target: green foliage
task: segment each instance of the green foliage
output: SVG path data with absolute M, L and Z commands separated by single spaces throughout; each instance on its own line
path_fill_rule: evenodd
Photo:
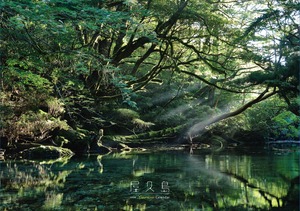
M 134 118 L 132 121 L 133 124 L 135 128 L 135 130 L 142 131 L 149 129 L 151 126 L 155 125 L 154 123 L 150 122 L 146 122 L 138 118 Z
M 257 72 L 252 72 L 249 76 L 249 81 L 256 84 L 260 84 L 263 83 L 268 80 L 272 79 L 272 76 L 269 74 L 264 73 L 260 71 L 255 71 Z
M 141 132 L 147 130 L 152 126 L 155 124 L 151 122 L 147 122 L 141 119 L 140 120 L 140 116 L 137 112 L 130 109 L 124 108 L 119 108 L 121 109 L 117 109 L 116 116 L 116 120 L 121 122 L 118 124 L 124 125 L 127 127 L 133 128 L 131 129 L 136 132 Z
M 297 57 L 298 48 L 297 29 L 294 18 L 299 16 L 298 5 L 277 0 L 273 6 L 262 1 L 210 2 L 193 0 L 189 1 L 85 1 L 81 0 L 67 1 L 61 0 L 39 1 L 18 1 L 0 1 L 1 65 L 1 124 L 5 135 L 18 139 L 20 135 L 43 141 L 55 128 L 62 129 L 67 128 L 66 121 L 74 128 L 80 127 L 96 131 L 110 121 L 113 112 L 119 125 L 129 131 L 148 129 L 155 122 L 156 128 L 183 125 L 205 120 L 224 112 L 228 112 L 244 104 L 250 96 L 250 92 L 261 92 L 266 87 L 277 92 L 281 98 L 280 102 L 285 101 L 293 113 L 297 114 L 295 99 L 299 90 L 299 61 Z M 287 126 L 280 120 L 286 117 L 274 118 L 283 111 L 278 110 L 267 118 L 267 108 L 272 107 L 272 101 L 246 112 L 246 118 L 237 118 L 236 122 L 229 120 L 224 123 L 224 128 L 241 125 L 252 130 L 267 128 L 268 134 L 273 130 L 278 131 Z M 295 130 L 291 128 L 284 132 L 288 137 L 295 137 Z M 269 129 L 275 120 L 274 129 Z M 265 37 L 264 32 L 273 34 Z
M 13 88 L 11 89 L 17 89 L 21 91 L 30 91 L 34 90 L 40 92 L 40 93 L 45 92 L 50 92 L 51 87 L 50 82 L 46 79 L 37 74 L 35 74 L 29 71 L 25 71 L 12 68 L 7 71 L 4 71 L 5 76 L 5 80 L 9 80 L 13 83 L 8 84 Z
M 227 136 L 231 138 L 241 139 L 240 138 L 242 137 L 237 137 L 236 134 L 237 134 L 241 131 L 249 131 L 249 125 L 247 121 L 247 118 L 243 115 L 240 115 L 227 119 L 215 124 L 208 128 L 208 129 L 212 129 L 212 132 L 216 132 L 217 133 L 222 135 L 220 136 Z M 255 130 L 252 131 L 255 132 Z M 244 140 L 239 140 L 242 141 Z
M 300 136 L 300 117 L 296 115 L 289 111 L 285 111 L 281 113 L 273 118 L 272 131 L 276 139 L 293 139 L 298 140 Z
M 247 119 L 247 123 L 249 127 L 249 130 L 256 131 L 265 131 L 267 137 L 269 134 L 270 126 L 272 123 L 272 119 L 285 108 L 285 104 L 282 102 L 277 98 L 274 98 L 270 100 L 256 105 L 251 108 L 248 109 L 245 113 L 245 115 Z
M 67 130 L 69 127 L 66 122 L 59 119 L 60 118 L 55 118 L 50 115 L 47 113 L 40 110 L 36 113 L 32 112 L 28 112 L 24 114 L 23 113 L 13 127 L 14 132 L 12 132 L 18 136 L 18 137 L 14 137 L 16 138 L 20 137 L 21 136 L 34 139 L 36 141 L 41 141 L 47 139 L 50 132 L 57 128 L 60 129 Z
M 46 101 L 48 108 L 49 111 L 47 112 L 54 117 L 58 117 L 62 115 L 65 111 L 64 105 L 59 99 L 55 98 L 50 98 L 46 100 Z
M 264 136 L 266 140 L 271 139 L 269 138 L 276 139 L 298 139 L 300 134 L 299 133 L 300 117 L 288 110 L 288 106 L 277 97 L 267 101 L 259 104 L 245 112 L 246 121 L 245 121 L 248 126 L 247 130 L 254 131 L 258 132 Z
M 119 116 L 123 119 L 127 119 L 132 120 L 136 118 L 139 118 L 139 114 L 137 112 L 130 109 L 122 108 L 118 109 L 117 108 L 117 112 Z

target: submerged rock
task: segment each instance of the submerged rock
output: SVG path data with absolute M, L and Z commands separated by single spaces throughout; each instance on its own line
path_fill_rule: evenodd
M 52 146 L 45 146 L 41 145 L 41 146 L 34 147 L 27 149 L 24 150 L 18 153 L 18 157 L 24 159 L 54 159 L 64 157 L 70 157 L 75 154 L 70 150 L 65 148 Z

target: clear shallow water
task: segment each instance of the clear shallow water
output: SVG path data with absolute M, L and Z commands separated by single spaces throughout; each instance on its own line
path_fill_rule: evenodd
M 269 154 L 261 155 L 199 154 L 192 155 L 182 152 L 158 152 L 156 153 L 130 154 L 112 154 L 104 156 L 74 157 L 68 160 L 44 161 L 0 161 L 0 210 L 145 210 L 252 210 L 256 208 L 268 210 L 272 208 L 284 205 L 286 196 L 293 197 L 298 186 L 291 187 L 291 180 L 299 175 L 299 154 L 293 153 L 282 155 Z M 300 210 L 297 205 L 288 210 Z

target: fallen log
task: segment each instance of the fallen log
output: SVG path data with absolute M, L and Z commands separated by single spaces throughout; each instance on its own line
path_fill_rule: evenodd
M 176 127 L 155 131 L 151 131 L 143 133 L 123 136 L 125 135 L 110 135 L 104 136 L 102 140 L 104 145 L 109 147 L 112 143 L 110 142 L 114 142 L 126 144 L 145 144 L 158 143 L 158 141 L 165 140 L 176 137 L 186 128 L 186 125 L 181 125 Z

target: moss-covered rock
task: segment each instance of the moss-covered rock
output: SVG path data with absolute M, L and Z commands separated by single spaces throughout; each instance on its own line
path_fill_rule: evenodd
M 83 130 L 78 128 L 75 130 L 76 129 L 63 130 L 59 132 L 58 137 L 60 137 L 61 140 L 65 140 L 63 146 L 70 149 L 77 154 L 78 153 L 83 153 L 87 151 L 89 143 L 91 142 L 93 138 L 90 132 L 86 130 Z
M 54 159 L 64 157 L 70 157 L 75 154 L 70 150 L 65 148 L 52 146 L 45 146 L 41 145 L 41 146 L 34 147 L 27 149 L 24 150 L 18 153 L 18 157 L 24 159 Z

